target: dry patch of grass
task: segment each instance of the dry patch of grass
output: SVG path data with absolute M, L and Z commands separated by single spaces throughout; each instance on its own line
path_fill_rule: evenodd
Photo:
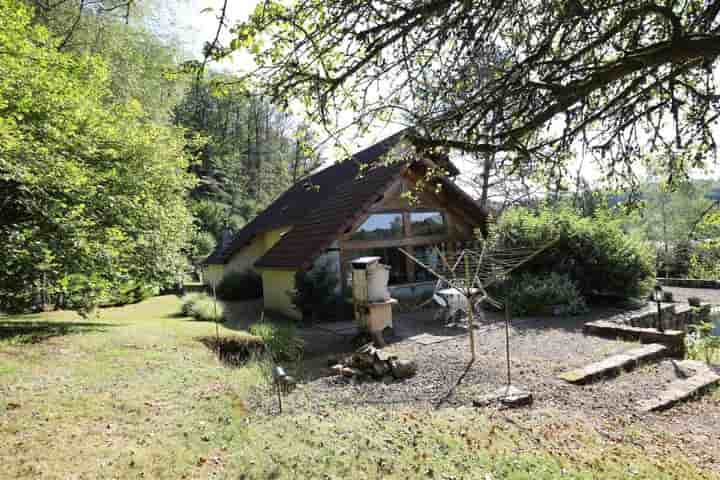
M 193 478 L 471 478 L 490 479 L 620 478 L 714 478 L 677 456 L 650 457 L 636 445 L 610 440 L 578 424 L 549 417 L 526 423 L 498 413 L 488 416 L 469 408 L 428 411 L 371 407 L 326 407 L 307 413 L 273 416 L 250 412 L 246 402 L 249 395 L 270 395 L 267 363 L 253 361 L 235 369 L 224 365 L 197 338 L 214 336 L 215 325 L 176 317 L 180 304 L 175 297 L 159 297 L 132 306 L 104 310 L 99 321 L 104 327 L 48 337 L 34 343 L 0 341 L 0 459 L 3 478 L 141 478 L 164 479 Z M 31 319 L 50 323 L 82 321 L 68 313 L 52 313 Z M 23 316 L 2 318 L 5 323 L 30 321 Z M 221 327 L 221 336 L 239 334 Z

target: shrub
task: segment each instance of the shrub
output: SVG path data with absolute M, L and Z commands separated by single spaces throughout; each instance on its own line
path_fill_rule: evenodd
M 688 304 L 692 307 L 700 307 L 701 305 L 701 298 L 696 296 L 691 296 L 693 297 L 688 297 Z
M 66 277 L 62 282 L 65 292 L 65 307 L 76 310 L 79 315 L 85 319 L 93 319 L 97 317 L 102 298 L 109 290 L 109 283 L 104 279 L 98 276 L 89 277 L 82 274 L 73 274 Z
M 686 336 L 687 354 L 688 358 L 705 361 L 707 363 L 713 363 L 720 360 L 720 336 L 713 335 L 714 325 L 712 322 L 705 322 L 698 325 L 690 325 L 690 334 Z
M 240 365 L 255 357 L 259 357 L 266 352 L 266 347 L 262 338 L 252 335 L 234 335 L 218 337 L 210 336 L 200 337 L 198 340 L 216 353 L 221 360 L 232 365 Z
M 257 273 L 251 270 L 241 272 L 231 272 L 224 276 L 218 285 L 216 291 L 218 298 L 228 301 L 241 301 L 261 298 L 263 295 L 262 278 Z
M 211 297 L 203 293 L 192 293 L 184 296 L 181 308 L 182 315 L 190 316 L 199 321 L 217 321 L 219 322 L 223 320 L 224 310 L 222 303 L 216 301 Z
M 151 285 L 129 280 L 129 281 L 121 283 L 107 303 L 118 306 L 137 303 L 142 301 L 155 295 L 157 291 L 157 287 Z
M 194 293 L 189 293 L 185 295 L 181 298 L 181 314 L 184 316 L 191 316 L 192 308 L 195 302 L 206 295 L 202 293 L 196 292 Z
M 336 314 L 339 304 L 342 299 L 337 295 L 335 291 L 338 281 L 338 279 L 334 272 L 326 265 L 321 265 L 309 271 L 299 270 L 295 275 L 295 288 L 291 294 L 291 301 L 302 314 L 304 320 L 314 320 L 321 316 L 332 317 Z
M 563 306 L 563 314 L 576 315 L 587 312 L 587 307 L 584 299 L 573 281 L 565 274 L 552 273 L 548 275 L 523 274 L 511 282 L 507 291 L 507 298 L 514 313 L 523 315 L 547 313 L 547 308 L 552 306 L 559 305 Z
M 594 217 L 582 217 L 570 209 L 553 210 L 545 208 L 536 213 L 524 208 L 514 208 L 505 212 L 494 227 L 491 236 L 491 241 L 498 242 L 502 248 L 535 249 L 555 239 L 552 245 L 517 270 L 514 275 L 529 273 L 546 276 L 553 272 L 565 274 L 572 280 L 583 295 L 610 294 L 625 298 L 644 298 L 653 286 L 655 274 L 655 252 L 650 245 L 624 233 L 621 227 L 621 221 L 601 211 Z
M 667 277 L 686 277 L 689 271 L 690 263 L 694 248 L 691 242 L 687 241 L 680 241 L 670 245 L 669 251 L 665 252 L 664 248 L 658 248 L 657 255 L 658 274 Z
M 720 280 L 720 243 L 716 240 L 703 242 L 697 245 L 690 257 L 690 264 L 688 274 L 688 278 L 699 279 L 709 279 Z
M 299 360 L 303 353 L 304 343 L 302 339 L 297 336 L 295 325 L 288 323 L 277 324 L 271 323 L 264 322 L 251 325 L 249 329 L 250 334 L 262 339 L 268 352 L 275 361 L 294 361 Z

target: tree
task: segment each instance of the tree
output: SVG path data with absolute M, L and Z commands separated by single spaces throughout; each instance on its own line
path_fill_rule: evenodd
M 670 180 L 705 161 L 708 150 L 716 147 L 711 128 L 719 116 L 713 70 L 720 48 L 720 1 L 657 2 L 642 0 L 607 2 L 572 0 L 554 2 L 434 0 L 378 0 L 363 2 L 300 0 L 289 5 L 279 0 L 261 1 L 251 18 L 233 28 L 234 38 L 228 47 L 209 44 L 208 55 L 216 58 L 245 47 L 253 51 L 259 68 L 247 76 L 258 81 L 255 86 L 275 101 L 302 105 L 311 121 L 320 122 L 333 132 L 341 128 L 336 112 L 352 111 L 352 121 L 361 128 L 399 113 L 412 121 L 418 146 L 455 148 L 465 152 L 516 152 L 528 167 L 562 175 L 565 161 L 579 141 L 603 165 L 606 177 L 630 184 L 634 179 L 633 163 L 650 148 L 686 152 L 685 157 L 665 156 L 664 170 Z
M 0 242 L 4 249 L 0 261 L 0 310 L 28 308 L 34 301 L 33 295 L 41 289 L 46 297 L 73 296 L 67 289 L 81 284 L 84 296 L 97 298 L 127 281 L 158 285 L 171 283 L 186 266 L 186 251 L 193 227 L 185 198 L 194 181 L 188 173 L 189 158 L 184 152 L 185 141 L 183 131 L 150 123 L 137 100 L 113 102 L 107 64 L 97 56 L 68 54 L 55 48 L 58 41 L 42 26 L 31 24 L 31 12 L 16 0 L 0 0 L 0 135 Z
M 175 74 L 178 69 L 177 59 L 180 55 L 179 49 L 174 43 L 162 40 L 147 26 L 143 14 L 147 11 L 140 7 L 139 2 L 122 0 L 84 0 L 47 3 L 36 0 L 30 3 L 36 4 L 34 20 L 48 28 L 53 36 L 59 40 L 55 44 L 61 51 L 79 54 L 100 55 L 107 62 L 112 95 L 108 100 L 116 103 L 136 100 L 142 104 L 147 120 L 158 123 L 170 123 L 173 107 L 180 101 L 189 84 L 189 77 Z M 131 11 L 135 21 L 130 23 L 127 16 Z M 142 6 L 149 7 L 150 2 L 144 1 Z
M 199 81 L 192 86 L 174 110 L 174 123 L 187 129 L 189 135 L 198 135 L 206 140 L 193 151 L 200 161 L 192 169 L 200 181 L 192 193 L 194 212 L 198 220 L 200 230 L 212 233 L 218 243 L 225 229 L 236 231 L 296 181 L 318 165 L 309 147 L 312 138 L 301 125 L 294 125 L 291 118 L 261 98 L 247 95 L 237 88 L 218 88 L 219 83 L 233 83 L 235 77 L 213 75 L 208 79 Z

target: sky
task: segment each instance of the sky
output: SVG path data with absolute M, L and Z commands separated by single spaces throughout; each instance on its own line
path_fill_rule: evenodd
M 202 48 L 205 43 L 214 39 L 218 26 L 218 18 L 223 4 L 222 0 L 166 0 L 158 15 L 158 29 L 168 34 L 175 34 L 187 52 L 197 59 L 202 59 Z M 254 9 L 259 0 L 228 0 L 226 13 L 229 20 L 229 26 L 233 26 L 237 22 L 246 19 Z M 221 35 L 221 42 L 227 44 L 231 36 L 226 28 Z M 242 63 L 243 59 L 237 60 L 233 63 Z M 203 11 L 206 9 L 212 9 L 212 11 Z

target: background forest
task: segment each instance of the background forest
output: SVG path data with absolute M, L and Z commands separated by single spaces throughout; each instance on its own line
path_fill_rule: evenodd
M 56 2 L 0 0 L 0 242 L 5 248 L 0 260 L 0 311 L 17 311 L 40 305 L 72 307 L 128 303 L 178 282 L 196 260 L 210 253 L 224 233 L 236 230 L 299 177 L 316 166 L 307 153 L 308 136 L 302 127 L 261 98 L 242 95 L 232 88 L 232 75 L 209 74 L 201 77 L 182 71 L 188 55 L 177 43 L 159 37 L 150 27 L 154 4 L 112 0 L 90 0 L 79 2 Z

